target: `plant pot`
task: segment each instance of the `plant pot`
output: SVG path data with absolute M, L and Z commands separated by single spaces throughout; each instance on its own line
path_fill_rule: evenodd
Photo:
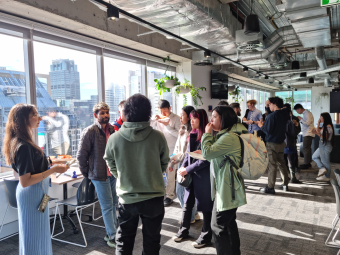
M 181 88 L 179 94 L 186 94 L 190 92 L 190 89 L 188 88 Z
M 164 86 L 167 88 L 171 88 L 170 89 L 174 87 L 176 86 L 174 86 L 176 82 L 175 80 L 167 80 L 164 82 Z

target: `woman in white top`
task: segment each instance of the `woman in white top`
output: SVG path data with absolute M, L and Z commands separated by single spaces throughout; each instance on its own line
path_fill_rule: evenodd
M 181 111 L 180 120 L 182 125 L 179 131 L 178 136 L 173 154 L 175 155 L 172 159 L 169 167 L 169 171 L 175 171 L 179 168 L 183 161 L 185 157 L 187 151 L 188 141 L 188 137 L 192 129 L 190 122 L 190 115 L 191 111 L 195 110 L 195 108 L 191 106 L 184 106 Z M 180 202 L 182 209 L 184 205 L 184 187 L 176 183 L 176 193 L 178 198 Z M 196 204 L 193 209 L 192 214 L 191 223 L 194 223 L 196 219 L 199 219 L 199 216 L 197 212 Z
M 331 173 L 330 154 L 333 148 L 334 142 L 334 130 L 331 117 L 328 112 L 323 112 L 318 121 L 317 128 L 312 131 L 312 132 L 320 137 L 319 148 L 313 153 L 312 159 L 316 162 L 319 169 L 318 177 L 316 179 L 320 181 L 329 181 L 330 175 Z

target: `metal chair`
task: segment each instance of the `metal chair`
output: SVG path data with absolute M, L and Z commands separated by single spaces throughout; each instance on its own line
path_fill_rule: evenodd
M 325 242 L 325 244 L 326 246 L 331 247 L 340 248 L 340 245 L 332 244 L 330 244 L 329 240 L 331 237 L 340 219 L 340 187 L 336 180 L 332 179 L 331 178 L 330 182 L 334 190 L 336 201 L 337 213 L 332 223 L 332 229 L 330 233 Z M 339 232 L 340 228 L 340 227 L 339 227 L 334 235 L 333 236 L 332 241 L 334 244 L 336 240 L 335 239 Z M 337 168 L 339 176 L 340 178 L 340 172 Z
M 95 220 L 93 221 L 95 221 L 103 217 L 102 216 L 102 215 L 96 218 L 95 218 L 94 214 L 95 210 L 95 207 L 96 203 L 94 204 L 93 205 L 92 215 L 85 215 L 89 217 L 89 221 Z M 81 183 L 82 182 L 77 182 L 72 185 L 72 187 L 74 187 L 78 189 Z M 97 204 L 99 202 L 98 200 Z M 71 213 L 72 215 L 74 214 L 72 213 Z
M 83 229 L 82 224 L 85 224 L 103 228 L 106 228 L 103 226 L 88 223 L 81 220 L 82 210 L 86 208 L 94 205 L 98 200 L 93 183 L 88 178 L 84 178 L 79 187 L 77 191 L 77 195 L 64 200 L 58 201 L 56 203 L 56 208 L 53 226 L 51 237 L 54 240 L 60 241 L 62 242 L 71 244 L 82 247 L 87 247 L 87 243 L 85 235 Z M 54 234 L 55 225 L 57 214 L 57 212 L 61 220 L 60 209 L 59 211 L 59 205 L 66 205 L 75 207 L 75 212 L 77 216 L 84 241 L 86 245 L 83 245 L 55 238 L 57 236 L 61 234 L 65 231 L 63 224 L 61 219 L 62 231 L 58 234 Z
M 0 229 L 0 233 L 1 233 L 7 213 L 9 207 L 11 207 L 15 209 L 17 209 L 16 191 L 19 181 L 20 180 L 10 179 L 4 179 L 4 182 L 6 186 L 8 200 L 9 202 L 6 209 L 5 214 L 2 221 Z M 17 232 L 15 233 L 0 239 L 0 241 L 1 241 L 16 235 L 19 233 Z

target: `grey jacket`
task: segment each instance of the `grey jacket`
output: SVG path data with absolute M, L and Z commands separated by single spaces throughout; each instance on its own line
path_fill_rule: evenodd
M 95 119 L 95 123 L 89 126 L 83 130 L 78 147 L 77 158 L 79 165 L 80 170 L 84 176 L 90 179 L 94 180 L 105 181 L 107 178 L 107 166 L 105 161 L 103 157 L 105 153 L 106 143 L 106 136 L 100 124 Z M 114 133 L 114 127 L 109 124 L 110 126 L 109 130 L 110 134 Z

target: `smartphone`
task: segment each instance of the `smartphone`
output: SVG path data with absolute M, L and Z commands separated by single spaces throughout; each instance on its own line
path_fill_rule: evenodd
M 65 165 L 69 167 L 76 162 L 76 159 L 72 159 L 68 161 Z M 58 178 L 61 174 L 60 173 L 56 175 L 56 178 Z

